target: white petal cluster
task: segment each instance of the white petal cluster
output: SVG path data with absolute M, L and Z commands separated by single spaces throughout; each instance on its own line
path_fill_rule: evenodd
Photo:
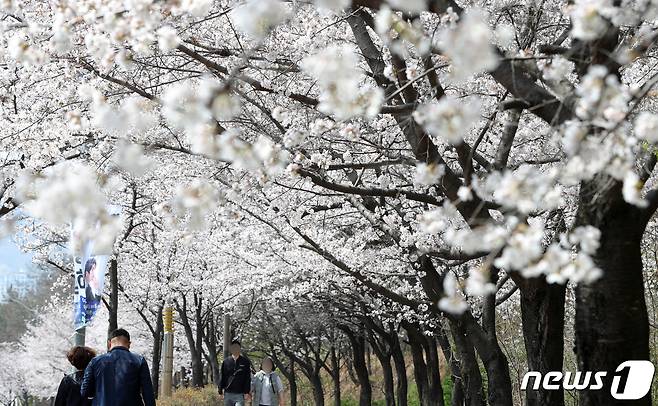
M 588 129 L 579 121 L 575 120 L 567 123 L 561 142 L 563 151 L 570 157 L 575 156 L 579 152 L 581 144 L 587 137 Z
M 112 45 L 111 37 L 103 33 L 94 33 L 92 32 L 85 36 L 84 40 L 86 49 L 93 59 L 103 70 L 108 71 L 113 67 L 116 59 L 116 53 Z
M 237 28 L 242 32 L 258 40 L 265 38 L 273 28 L 287 19 L 289 15 L 289 13 L 284 3 L 279 0 L 247 0 L 244 4 L 240 5 L 231 12 L 231 16 Z
M 551 81 L 559 82 L 566 79 L 573 73 L 574 67 L 574 63 L 565 58 L 561 56 L 556 56 L 548 63 L 544 63 L 542 71 L 544 79 Z
M 587 254 L 594 254 L 598 249 L 600 245 L 600 241 L 601 233 L 599 229 L 590 225 L 575 227 L 566 237 L 569 244 L 573 246 L 577 245 L 581 250 Z
M 175 49 L 179 45 L 181 41 L 176 31 L 173 27 L 169 26 L 163 26 L 157 31 L 158 37 L 158 45 L 160 50 L 164 52 L 168 52 Z
M 422 163 L 417 163 L 416 168 L 415 183 L 421 185 L 432 185 L 437 184 L 446 171 L 443 165 L 432 164 Z
M 466 186 L 460 186 L 457 192 L 457 197 L 458 195 L 459 200 L 463 202 L 472 200 L 473 196 L 472 189 Z
M 471 9 L 464 14 L 456 27 L 444 34 L 440 46 L 442 51 L 451 60 L 451 68 L 450 75 L 453 81 L 462 82 L 475 74 L 494 69 L 498 65 L 499 59 L 493 46 L 494 35 L 487 22 L 487 17 L 481 10 Z
M 543 171 L 534 166 L 523 165 L 514 171 L 495 172 L 487 178 L 480 190 L 483 195 L 491 195 L 496 202 L 507 208 L 514 209 L 522 213 L 527 214 L 540 210 L 550 210 L 558 207 L 563 203 L 562 196 L 562 188 L 557 182 L 557 171 L 553 170 Z
M 484 266 L 480 266 L 469 269 L 469 275 L 466 281 L 466 286 L 465 290 L 467 294 L 475 296 L 485 296 L 496 292 L 496 285 L 491 282 L 489 268 Z
M 575 257 L 561 269 L 559 273 L 547 274 L 546 277 L 548 283 L 565 283 L 566 281 L 570 281 L 574 283 L 582 283 L 589 284 L 595 281 L 601 277 L 602 273 L 601 269 L 596 266 L 590 256 L 582 253 L 577 253 Z
M 530 262 L 534 261 L 534 263 L 518 268 L 523 276 L 530 278 L 544 275 L 549 283 L 565 283 L 569 281 L 576 283 L 591 283 L 601 276 L 601 270 L 595 266 L 590 256 L 594 254 L 598 248 L 600 234 L 599 230 L 591 226 L 584 226 L 575 228 L 569 235 L 562 234 L 559 243 L 550 244 L 543 255 L 534 257 Z M 573 253 L 573 248 L 578 249 L 577 253 Z
M 270 176 L 280 173 L 288 164 L 289 154 L 278 146 L 261 138 L 252 145 L 244 140 L 241 129 L 231 128 L 220 131 L 213 120 L 230 120 L 241 112 L 241 106 L 237 99 L 210 79 L 204 79 L 198 86 L 188 83 L 183 83 L 171 87 L 164 93 L 162 113 L 171 124 L 185 132 L 192 152 L 230 163 L 236 168 L 257 171 L 263 171 Z
M 22 63 L 28 66 L 36 67 L 44 63 L 48 60 L 47 54 L 38 47 L 28 42 L 25 34 L 18 32 L 8 39 L 6 49 L 9 56 L 17 62 Z
M 527 278 L 536 278 L 545 275 L 549 283 L 565 283 L 567 279 L 562 273 L 563 269 L 571 262 L 571 253 L 558 244 L 550 244 L 541 259 L 533 264 L 524 267 L 520 269 L 521 275 Z
M 599 65 L 594 65 L 589 68 L 587 74 L 583 77 L 582 82 L 576 87 L 576 94 L 580 97 L 576 106 L 576 113 L 578 117 L 584 120 L 590 120 L 599 126 L 606 128 L 611 128 L 626 117 L 627 112 L 631 95 L 628 89 L 620 83 L 617 77 L 608 73 L 606 67 Z
M 494 33 L 495 35 L 496 42 L 500 47 L 505 48 L 511 48 L 515 46 L 515 42 L 516 36 L 515 28 L 509 24 L 501 23 L 497 25 Z
M 189 14 L 195 17 L 201 17 L 205 16 L 209 12 L 213 2 L 212 0 L 182 0 L 174 2 L 174 6 L 172 9 L 173 14 L 178 15 L 185 13 Z
M 113 155 L 113 159 L 114 163 L 132 175 L 138 177 L 143 175 L 147 172 L 154 166 L 155 162 L 144 155 L 144 148 L 139 144 L 121 143 L 120 144 Z
M 108 210 L 108 202 L 98 182 L 98 174 L 94 169 L 87 165 L 72 161 L 67 161 L 46 169 L 43 173 L 35 175 L 26 174 L 22 176 L 17 187 L 20 201 L 25 202 L 24 207 L 31 215 L 51 223 L 64 225 L 68 224 L 72 226 L 72 247 L 75 252 L 80 250 L 84 241 L 95 241 L 95 250 L 106 252 L 111 250 L 114 240 L 120 229 L 121 224 L 117 217 L 110 214 Z
M 265 167 L 268 174 L 271 175 L 275 175 L 284 171 L 290 160 L 290 154 L 268 138 L 264 136 L 260 136 L 253 144 L 252 149 L 258 166 Z
M 622 194 L 625 201 L 631 204 L 635 205 L 639 207 L 645 207 L 648 205 L 648 201 L 641 197 L 641 191 L 644 184 L 643 183 L 638 175 L 632 169 L 627 171 L 623 179 Z
M 443 206 L 423 213 L 420 215 L 418 220 L 420 225 L 421 231 L 430 234 L 436 234 L 445 231 L 452 227 L 456 227 L 456 224 L 461 225 L 459 213 L 454 205 L 446 201 Z
M 59 13 L 55 16 L 53 23 L 52 36 L 50 40 L 50 43 L 55 51 L 59 53 L 64 53 L 70 50 L 73 46 L 71 35 L 71 30 L 69 25 L 66 20 L 66 18 L 63 14 Z
M 504 246 L 510 234 L 509 226 L 488 223 L 478 227 L 470 228 L 466 227 L 460 228 L 454 227 L 445 229 L 444 238 L 452 247 L 459 249 L 466 253 L 471 254 L 482 252 L 494 251 Z
M 53 31 L 63 31 L 57 36 L 67 36 L 69 27 L 77 35 L 83 29 L 85 47 L 96 63 L 105 71 L 109 71 L 116 62 L 124 69 L 130 69 L 132 54 L 150 55 L 153 50 L 152 46 L 157 39 L 156 30 L 161 25 L 162 15 L 162 3 L 145 0 L 136 0 L 121 2 L 116 2 L 109 0 L 100 0 L 95 2 L 79 1 L 72 1 L 59 3 L 58 11 L 63 15 L 63 19 L 67 24 L 53 25 Z M 172 11 L 176 12 L 178 7 L 173 7 Z
M 361 134 L 361 130 L 358 124 L 353 124 L 352 123 L 345 125 L 340 131 L 341 136 L 342 136 L 351 141 L 355 142 L 359 140 Z
M 408 54 L 408 49 L 409 45 L 413 46 L 420 54 L 427 55 L 431 48 L 431 42 L 423 32 L 421 27 L 417 22 L 411 23 L 400 16 L 398 12 L 394 11 L 387 5 L 382 5 L 379 10 L 375 18 L 375 31 L 388 46 L 392 53 L 404 56 Z M 413 7 L 418 9 L 427 5 L 414 4 L 416 0 L 412 1 L 397 1 L 396 9 L 404 10 L 407 7 Z
M 634 131 L 638 138 L 645 140 L 651 143 L 658 142 L 658 115 L 647 111 L 642 111 L 636 118 L 634 122 Z
M 5 11 L 3 12 L 11 13 L 15 11 L 19 3 L 17 1 L 13 0 L 2 0 L 0 3 L 0 10 Z
M 419 106 L 413 114 L 415 121 L 422 126 L 430 134 L 437 139 L 442 140 L 450 144 L 457 145 L 461 143 L 472 127 L 480 119 L 480 114 L 479 103 L 474 102 L 462 103 L 451 97 L 445 96 L 438 101 Z
M 319 152 L 311 154 L 310 158 L 310 162 L 319 167 L 322 169 L 327 169 L 332 162 L 332 159 L 328 151 L 322 151 L 324 152 Z
M 575 38 L 585 41 L 591 41 L 599 38 L 604 35 L 609 26 L 609 24 L 602 13 L 604 9 L 610 7 L 610 0 L 576 0 L 572 7 L 570 14 L 572 22 L 572 28 L 571 35 Z
M 457 278 L 452 272 L 448 272 L 444 277 L 443 285 L 444 297 L 441 298 L 438 304 L 439 309 L 445 312 L 455 315 L 459 315 L 465 312 L 469 307 L 460 291 L 459 291 Z
M 542 245 L 542 241 L 544 236 L 544 225 L 538 222 L 528 224 L 521 223 L 516 228 L 509 239 L 502 253 L 494 262 L 497 267 L 508 270 L 521 270 L 535 260 L 542 256 L 544 250 Z
M 103 130 L 111 134 L 116 135 L 123 136 L 129 133 L 143 133 L 153 128 L 159 123 L 159 119 L 155 109 L 155 103 L 143 98 L 134 96 L 125 98 L 119 106 L 108 103 L 107 99 L 97 90 L 93 88 L 85 90 L 81 87 L 80 93 L 87 93 L 83 97 L 90 100 L 92 118 L 90 123 L 92 127 Z M 72 114 L 71 119 L 75 119 L 75 113 Z
M 295 128 L 291 128 L 286 131 L 283 139 L 284 145 L 289 148 L 297 146 L 303 143 L 305 139 L 307 134 L 303 131 Z
M 218 89 L 218 85 L 210 80 L 205 80 L 199 84 L 191 82 L 181 83 L 168 87 L 162 98 L 162 114 L 171 124 L 180 129 L 188 129 L 203 124 L 210 124 L 213 118 L 213 111 L 211 107 L 215 93 Z
M 190 229 L 197 230 L 204 229 L 207 225 L 206 217 L 214 211 L 217 207 L 220 194 L 216 187 L 208 181 L 203 179 L 196 179 L 189 184 L 179 186 L 172 201 L 171 212 L 181 218 L 187 218 L 187 225 Z
M 560 243 L 551 243 L 539 261 L 520 270 L 522 275 L 529 278 L 544 275 L 548 283 L 556 283 L 563 284 L 569 281 L 575 283 L 591 283 L 595 281 L 601 276 L 602 272 L 594 263 L 591 256 L 595 254 L 599 246 L 600 231 L 593 226 L 583 226 L 575 228 L 570 234 L 561 234 Z M 574 254 L 572 249 L 579 250 Z
M 220 91 L 215 92 L 210 106 L 213 117 L 220 121 L 228 121 L 238 116 L 242 111 L 242 106 L 239 99 L 227 91 Z
M 359 59 L 351 46 L 332 45 L 316 54 L 305 58 L 302 63 L 303 70 L 316 79 L 321 91 L 318 110 L 327 114 L 334 114 L 340 121 L 359 116 L 373 117 L 379 112 L 383 99 L 383 92 L 378 87 L 361 83 L 362 75 L 358 69 Z
M 321 10 L 327 10 L 337 12 L 335 11 L 340 11 L 350 6 L 351 2 L 350 0 L 314 0 L 315 6 Z
M 599 173 L 605 173 L 618 180 L 623 180 L 631 174 L 634 170 L 635 151 L 637 142 L 635 137 L 629 136 L 626 126 L 622 126 L 615 131 L 599 134 L 589 134 L 589 129 L 583 123 L 573 122 L 568 124 L 564 134 L 563 143 L 563 149 L 569 158 L 561 172 L 560 181 L 565 184 L 574 185 L 583 180 L 589 180 Z

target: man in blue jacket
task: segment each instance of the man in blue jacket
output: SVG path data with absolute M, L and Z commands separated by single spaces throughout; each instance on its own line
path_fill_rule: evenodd
M 130 352 L 130 335 L 125 329 L 117 329 L 110 334 L 109 343 L 109 352 L 94 358 L 87 366 L 81 386 L 81 395 L 86 398 L 93 398 L 93 406 L 156 406 L 155 399 L 147 361 L 141 356 Z

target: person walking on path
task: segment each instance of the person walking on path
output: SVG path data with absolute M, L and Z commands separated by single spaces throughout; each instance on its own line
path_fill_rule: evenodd
M 67 354 L 67 358 L 71 364 L 76 368 L 75 372 L 64 376 L 60 383 L 55 400 L 54 406 L 91 406 L 91 402 L 89 399 L 82 397 L 80 389 L 85 369 L 92 359 L 96 356 L 96 352 L 92 348 L 80 346 L 75 346 L 70 349 Z
M 275 371 L 275 367 L 271 358 L 265 357 L 262 361 L 260 371 L 256 373 L 252 381 L 253 406 L 283 406 L 283 396 L 284 388 L 280 377 Z
M 233 340 L 229 348 L 231 355 L 222 361 L 220 380 L 219 393 L 224 399 L 224 406 L 244 406 L 245 402 L 251 400 L 250 391 L 251 393 L 251 363 L 248 358 L 241 354 L 241 343 L 237 340 Z
M 86 398 L 93 398 L 92 406 L 156 406 L 155 398 L 147 362 L 142 356 L 129 352 L 131 343 L 129 333 L 123 329 L 117 329 L 111 333 L 108 343 L 109 351 L 105 354 L 98 356 L 92 360 L 86 368 L 81 386 L 81 395 Z

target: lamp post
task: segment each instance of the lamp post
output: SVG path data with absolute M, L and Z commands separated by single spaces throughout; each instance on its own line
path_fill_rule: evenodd
M 227 359 L 229 355 L 229 349 L 231 341 L 231 321 L 230 316 L 227 311 L 224 315 L 223 326 L 223 351 L 224 359 Z
M 80 328 L 75 330 L 74 337 L 74 345 L 77 346 L 85 346 L 86 330 L 86 326 L 85 328 L 84 326 Z
M 163 319 L 164 335 L 163 344 L 164 364 L 161 389 L 161 398 L 170 398 L 172 394 L 173 362 L 173 307 L 168 302 L 163 311 Z

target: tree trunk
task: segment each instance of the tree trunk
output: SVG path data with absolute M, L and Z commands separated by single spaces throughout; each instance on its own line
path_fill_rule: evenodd
M 341 406 L 341 391 L 340 368 L 340 363 L 337 355 L 335 346 L 332 346 L 330 350 L 330 360 L 332 369 L 330 374 L 332 379 L 333 384 L 334 406 Z
M 397 406 L 407 406 L 408 384 L 406 366 L 404 355 L 401 348 L 399 337 L 394 329 L 390 328 L 391 346 L 391 350 L 397 378 Z
M 195 309 L 194 307 L 195 315 L 195 339 L 197 358 L 192 360 L 193 384 L 194 387 L 201 387 L 205 386 L 204 377 L 203 349 L 204 329 L 202 314 L 202 297 L 196 293 L 193 294 Z
M 273 345 L 270 342 L 270 353 L 269 355 L 277 367 L 286 378 L 289 384 L 290 402 L 290 406 L 297 406 L 297 394 L 298 390 L 297 385 L 297 379 L 295 367 L 295 361 L 293 357 L 289 357 L 290 364 L 288 368 L 277 355 Z
M 294 352 L 283 347 L 282 350 L 291 360 L 290 375 L 294 378 L 294 366 L 299 365 L 303 373 L 309 381 L 312 387 L 314 402 L 315 406 L 324 406 L 324 391 L 321 376 L 321 367 L 319 363 L 315 363 L 313 358 L 307 357 L 299 357 Z
M 288 377 L 289 385 L 290 385 L 289 389 L 290 397 L 290 406 L 297 406 L 297 384 L 295 368 L 295 364 L 294 360 L 291 360 L 290 367 L 290 374 Z
M 160 365 L 162 353 L 162 344 L 164 335 L 163 314 L 163 307 L 161 304 L 158 308 L 156 326 L 153 336 L 153 353 L 151 367 L 151 378 L 155 395 L 157 399 L 159 392 L 159 385 Z
M 210 368 L 211 375 L 212 381 L 218 388 L 220 384 L 220 365 L 218 359 L 218 352 L 217 339 L 215 331 L 215 323 L 213 318 L 211 317 L 207 325 L 206 333 L 204 336 L 204 340 L 208 354 L 207 358 Z
M 381 364 L 383 372 L 384 385 L 385 403 L 386 406 L 395 406 L 394 378 L 393 369 L 391 362 L 391 357 L 392 356 L 388 355 L 379 359 Z
M 424 358 L 424 354 L 423 344 L 424 338 L 416 328 L 410 324 L 406 323 L 405 322 L 404 327 L 408 334 L 410 348 L 412 355 L 412 359 L 414 367 L 414 376 L 421 406 L 430 406 L 430 401 L 431 397 L 428 378 L 428 370 Z
M 436 333 L 437 341 L 441 347 L 443 353 L 450 366 L 451 374 L 451 380 L 453 384 L 453 387 L 451 403 L 452 406 L 460 406 L 464 404 L 465 400 L 462 377 L 460 362 L 454 355 L 447 335 L 444 329 L 443 325 L 439 325 Z
M 428 369 L 429 399 L 429 404 L 434 405 L 444 405 L 444 400 L 443 391 L 439 367 L 439 358 L 437 348 L 437 343 L 433 337 L 426 336 L 425 339 L 427 343 L 424 347 L 426 352 L 427 365 Z
M 203 387 L 203 355 L 201 349 L 199 347 L 201 343 L 198 342 L 199 336 L 202 332 L 200 326 L 197 326 L 196 332 L 192 327 L 186 311 L 187 311 L 187 304 L 185 296 L 182 297 L 183 304 L 182 308 L 176 303 L 176 307 L 180 317 L 181 323 L 184 327 L 185 335 L 187 340 L 191 359 L 192 379 L 191 383 L 193 387 Z
M 576 224 L 591 224 L 601 231 L 600 246 L 593 258 L 595 263 L 602 271 L 602 277 L 592 284 L 578 284 L 576 291 L 576 316 L 575 321 L 576 347 L 579 369 L 583 371 L 607 371 L 602 390 L 584 390 L 579 393 L 582 406 L 607 405 L 651 405 L 651 391 L 640 400 L 616 400 L 611 395 L 612 378 L 618 366 L 626 360 L 649 360 L 649 325 L 644 293 L 641 250 L 641 239 L 649 214 L 622 201 L 619 181 L 612 187 L 611 198 L 591 198 L 600 187 L 598 182 L 581 185 L 581 203 Z
M 393 369 L 391 361 L 391 355 L 390 345 L 388 346 L 379 342 L 373 334 L 377 334 L 373 332 L 370 336 L 371 347 L 379 361 L 382 368 L 382 372 L 384 385 L 385 402 L 386 406 L 395 406 L 394 378 Z M 384 337 L 385 342 L 387 337 Z
M 342 326 L 340 329 L 345 333 L 348 338 L 352 348 L 354 368 L 359 382 L 359 406 L 370 406 L 372 403 L 372 387 L 370 382 L 368 368 L 367 369 L 365 338 L 361 335 L 358 335 L 351 331 L 348 327 Z
M 315 406 L 324 406 L 324 392 L 320 375 L 318 370 L 317 373 L 314 373 L 308 376 L 310 382 L 312 386 L 314 402 Z
M 507 358 L 500 347 L 496 338 L 495 331 L 483 331 L 482 327 L 476 321 L 471 313 L 467 311 L 460 316 L 460 321 L 464 330 L 467 334 L 468 338 L 464 338 L 471 341 L 484 365 L 487 375 L 487 395 L 489 406 L 513 406 L 511 381 L 509 371 L 509 366 Z M 487 311 L 483 310 L 483 322 L 485 318 L 493 321 L 494 314 L 487 315 Z M 492 303 L 482 307 L 488 307 L 488 311 L 493 311 Z M 492 295 L 484 300 L 490 300 Z
M 202 353 L 195 348 L 193 350 L 191 346 L 190 351 L 191 359 L 192 379 L 191 384 L 193 387 L 200 388 L 204 386 L 203 377 L 203 364 Z M 191 342 L 190 345 L 194 345 L 194 342 Z M 188 343 L 190 342 L 188 338 Z
M 450 321 L 449 323 L 455 346 L 459 354 L 461 375 L 462 379 L 462 385 L 464 392 L 464 402 L 466 406 L 485 406 L 485 400 L 480 369 L 472 343 L 468 339 L 466 333 L 459 324 Z
M 118 328 L 118 267 L 117 258 L 110 259 L 109 269 L 110 295 L 110 304 L 108 307 L 109 316 L 108 317 L 108 337 L 110 333 Z
M 548 371 L 563 371 L 564 341 L 564 321 L 565 285 L 553 284 L 549 285 L 542 277 L 519 281 L 522 323 L 523 335 L 527 357 L 528 371 L 540 371 L 543 377 Z M 564 406 L 564 390 L 547 390 L 540 386 L 538 390 L 525 390 L 527 406 Z

